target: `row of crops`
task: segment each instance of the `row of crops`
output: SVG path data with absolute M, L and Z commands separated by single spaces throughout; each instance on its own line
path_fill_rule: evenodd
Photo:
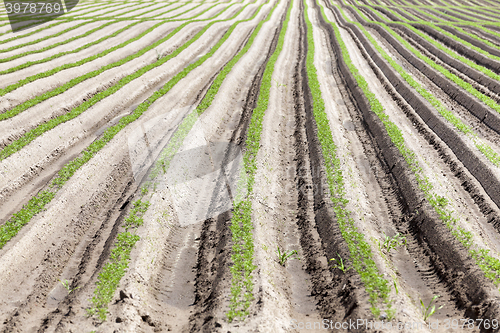
M 120 292 L 139 244 L 149 241 L 140 235 L 153 209 L 154 199 L 162 195 L 158 189 L 174 159 L 196 128 L 195 124 L 209 112 L 237 65 L 256 44 L 264 26 L 275 25 L 275 36 L 260 65 L 263 71 L 251 84 L 257 87 L 241 143 L 244 164 L 226 227 L 230 232 L 230 277 L 222 310 L 228 325 L 237 319 L 241 321 L 258 312 L 260 269 L 256 255 L 254 225 L 259 187 L 255 186 L 260 148 L 267 143 L 261 139 L 272 90 L 287 85 L 274 82 L 275 68 L 286 42 L 287 31 L 301 30 L 305 41 L 299 57 L 305 85 L 294 93 L 305 96 L 306 113 L 314 120 L 314 130 L 307 135 L 312 147 L 317 143 L 327 186 L 313 193 L 330 201 L 321 205 L 332 211 L 332 221 L 341 232 L 337 243 L 348 250 L 348 256 L 340 259 L 341 265 L 322 250 L 335 284 L 345 278 L 354 297 L 367 298 L 370 316 L 390 321 L 400 319 L 402 299 L 398 287 L 406 285 L 395 273 L 399 267 L 387 246 L 385 253 L 371 232 L 375 228 L 353 212 L 352 174 L 347 171 L 348 159 L 342 154 L 334 133 L 343 125 L 332 120 L 331 97 L 321 83 L 325 73 L 318 59 L 324 53 L 330 54 L 329 62 L 353 107 L 373 141 L 362 143 L 373 146 L 387 177 L 391 177 L 402 210 L 398 220 L 380 222 L 405 233 L 423 248 L 441 281 L 434 283 L 454 297 L 452 309 L 465 307 L 467 318 L 491 320 L 500 313 L 499 300 L 500 256 L 491 232 L 500 233 L 500 152 L 498 136 L 500 132 L 500 8 L 494 0 L 451 1 L 385 0 L 255 1 L 232 2 L 192 1 L 183 2 L 133 1 L 121 3 L 86 1 L 53 21 L 10 35 L 5 11 L 0 14 L 0 87 L 0 203 L 10 212 L 0 224 L 0 249 L 5 257 L 32 231 L 97 158 L 111 154 L 135 126 L 144 125 L 162 102 L 178 93 L 195 72 L 205 68 L 210 72 L 199 91 L 187 92 L 195 106 L 178 117 L 178 122 L 162 152 L 152 161 L 143 163 L 147 172 L 118 211 L 122 211 L 104 246 L 91 281 L 86 297 L 88 317 L 106 322 L 112 302 Z M 56 150 L 63 162 L 54 163 L 44 185 L 31 191 L 15 205 L 6 206 L 12 193 L 21 190 L 53 162 L 39 162 L 44 150 L 47 156 Z M 456 174 L 450 182 L 462 190 L 443 194 L 447 183 L 429 171 L 423 148 L 439 157 Z M 475 225 L 460 207 L 470 202 L 477 205 L 469 210 L 480 214 Z M 298 7 L 300 26 L 291 25 L 292 11 Z M 384 92 L 367 76 L 367 70 L 383 83 Z M 420 298 L 426 321 L 432 314 Z M 402 117 L 419 130 L 416 137 Z M 365 291 L 354 291 L 358 278 Z M 364 314 L 360 313 L 344 309 L 346 316 Z M 4 322 L 16 324 L 16 314 Z M 81 97 L 70 101 L 64 98 L 70 94 Z M 74 282 L 68 289 L 68 295 L 78 287 Z M 318 313 L 324 314 L 325 305 L 318 305 Z M 391 101 L 383 101 L 384 93 L 391 96 Z M 56 273 L 48 284 L 57 284 Z M 76 245 L 67 253 L 76 253 Z M 24 309 L 29 313 L 30 300 Z M 234 48 L 234 54 L 223 53 Z M 104 130 L 93 136 L 104 124 Z M 220 56 L 222 65 L 215 65 Z
M 424 193 L 426 198 L 452 233 L 468 250 L 471 255 L 476 261 L 487 277 L 491 279 L 497 286 L 500 281 L 499 276 L 500 261 L 488 254 L 490 250 L 483 248 L 478 248 L 473 241 L 473 235 L 457 224 L 457 220 L 454 212 L 447 209 L 447 200 L 437 193 L 433 192 L 433 187 L 422 173 L 421 175 L 422 170 L 419 166 L 415 154 L 404 145 L 404 139 L 395 124 L 390 122 L 387 116 L 383 114 L 382 106 L 373 98 L 369 98 L 369 92 L 365 90 L 368 100 L 376 104 L 371 106 L 372 110 L 379 110 L 377 115 L 381 118 L 393 142 L 404 157 L 412 171 L 414 172 L 420 188 Z M 443 117 L 452 124 L 460 131 L 465 134 L 470 134 L 478 150 L 484 154 L 493 165 L 498 166 L 498 155 L 492 148 L 487 145 L 482 143 L 478 143 L 477 136 L 467 125 L 463 124 L 457 116 L 451 111 L 446 109 L 439 100 L 423 88 L 409 75 L 399 66 L 390 57 L 377 43 L 373 38 L 370 39 L 373 44 L 383 56 L 402 77 L 437 109 Z M 399 36 L 398 41 L 418 56 L 422 55 Z M 446 69 L 437 66 L 429 58 L 423 57 L 428 65 L 442 72 Z M 457 77 L 451 74 L 448 76 L 446 72 L 445 76 L 465 89 Z M 361 77 L 357 84 L 365 89 L 367 85 Z M 384 27 L 393 35 L 397 34 L 386 26 Z M 364 34 L 369 38 L 368 32 L 364 29 Z M 473 89 L 469 84 L 467 87 Z M 498 105 L 496 103 L 490 107 Z
M 350 2 L 343 1 L 335 5 L 329 5 L 337 17 L 363 44 L 369 57 L 376 63 L 394 86 L 407 84 L 401 95 L 417 112 L 423 121 L 444 141 L 484 187 L 497 206 L 495 195 L 499 188 L 497 180 L 498 152 L 488 143 L 482 140 L 472 127 L 463 121 L 464 117 L 442 102 L 442 93 L 446 94 L 462 106 L 497 134 L 498 106 L 493 86 L 484 85 L 483 77 L 498 81 L 498 70 L 494 65 L 482 66 L 479 54 L 493 60 L 492 64 L 498 60 L 494 54 L 484 50 L 489 46 L 493 50 L 499 47 L 491 42 L 499 37 L 494 29 L 497 23 L 478 12 L 481 23 L 458 19 L 458 13 L 463 4 L 445 4 L 438 17 L 430 14 L 431 10 L 426 4 L 420 6 L 404 2 L 398 3 Z M 414 175 L 419 188 L 439 219 L 466 250 L 486 277 L 498 288 L 500 263 L 496 251 L 479 245 L 475 237 L 457 217 L 456 213 L 448 207 L 449 199 L 437 192 L 419 165 L 418 159 L 412 149 L 405 144 L 405 139 L 397 125 L 384 112 L 384 108 L 369 88 L 367 83 L 352 64 L 337 27 L 333 23 L 343 56 L 372 110 L 382 122 L 392 142 L 406 162 L 408 168 Z M 405 59 L 439 87 L 442 91 L 441 95 L 436 95 L 400 63 L 400 58 Z M 483 154 L 482 162 L 470 163 L 460 150 L 465 146 L 471 147 L 471 142 L 477 150 L 474 155 Z M 483 48 L 475 46 L 461 36 L 467 36 L 484 44 Z M 481 30 L 481 35 L 467 31 L 470 26 Z M 398 174 L 400 165 L 395 165 L 393 174 Z M 480 176 L 478 171 L 489 173 L 489 177 Z M 488 40 L 481 37 L 483 32 L 489 36 Z M 415 96 L 421 96 L 421 101 L 415 101 Z M 469 76 L 467 81 L 458 76 Z M 445 122 L 448 130 L 441 129 Z M 455 68 L 456 72 L 449 71 L 449 67 Z M 432 44 L 436 49 L 427 48 Z M 388 44 L 392 46 L 390 54 Z M 428 49 L 424 55 L 422 49 Z

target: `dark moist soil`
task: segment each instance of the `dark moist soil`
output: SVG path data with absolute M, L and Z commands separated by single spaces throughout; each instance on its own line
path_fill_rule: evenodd
M 495 293 L 490 294 L 486 286 L 492 284 L 484 276 L 477 266 L 473 263 L 465 249 L 454 238 L 439 220 L 432 208 L 427 204 L 419 190 L 413 175 L 407 168 L 405 163 L 398 151 L 391 148 L 386 132 L 382 129 L 378 122 L 369 111 L 369 105 L 359 90 L 354 89 L 354 95 L 367 123 L 368 127 L 382 148 L 382 154 L 389 165 L 392 175 L 396 181 L 406 204 L 410 227 L 414 232 L 420 245 L 425 248 L 430 257 L 435 269 L 442 280 L 447 282 L 448 286 L 456 298 L 458 308 L 466 308 L 465 315 L 472 318 L 494 318 L 498 313 L 498 305 L 490 301 L 490 297 L 495 297 Z M 344 22 L 337 11 L 332 9 L 344 24 L 355 30 L 355 26 Z M 351 75 L 345 66 L 345 75 Z M 356 87 L 352 78 L 352 87 Z M 362 45 L 370 45 L 365 41 Z M 457 275 L 458 270 L 463 272 Z

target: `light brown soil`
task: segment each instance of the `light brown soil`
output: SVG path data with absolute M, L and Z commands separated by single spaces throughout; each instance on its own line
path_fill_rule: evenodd
M 484 319 L 496 314 L 499 290 L 487 279 L 478 296 L 467 294 L 471 289 L 454 283 L 465 275 L 471 281 L 482 272 L 472 259 L 454 276 L 442 251 L 457 253 L 457 261 L 469 254 L 450 233 L 445 245 L 433 244 L 422 236 L 431 222 L 443 223 L 433 216 L 419 223 L 394 168 L 389 166 L 385 150 L 365 116 L 362 100 L 349 83 L 331 28 L 319 17 L 318 5 L 324 6 L 326 17 L 337 25 L 353 63 L 398 128 L 436 193 L 446 198 L 459 226 L 472 233 L 474 245 L 489 249 L 492 256 L 500 259 L 500 234 L 495 221 L 500 212 L 485 190 L 453 152 L 419 116 L 381 70 L 349 24 L 343 25 L 327 1 L 307 0 L 307 13 L 301 0 L 237 3 L 216 20 L 231 18 L 243 5 L 250 4 L 236 19 L 216 23 L 178 55 L 96 103 L 79 116 L 44 133 L 17 152 L 0 161 L 0 226 L 4 225 L 35 195 L 45 189 L 65 164 L 78 157 L 85 148 L 159 90 L 176 75 L 209 52 L 237 20 L 249 19 L 261 4 L 263 8 L 253 20 L 239 24 L 211 57 L 188 73 L 166 93 L 149 106 L 139 119 L 123 129 L 63 185 L 52 200 L 0 249 L 0 332 L 324 332 L 318 327 L 304 331 L 298 324 L 367 320 L 388 323 L 386 308 L 376 318 L 370 308 L 369 296 L 359 272 L 352 268 L 352 256 L 333 207 L 313 106 L 312 89 L 319 89 L 325 104 L 325 111 L 343 176 L 347 210 L 368 243 L 381 276 L 388 281 L 395 316 L 390 323 L 422 323 L 421 332 L 435 332 L 423 318 L 421 305 L 439 294 L 432 320 Z M 200 169 L 204 154 L 187 159 L 186 174 L 197 170 L 202 174 L 180 186 L 164 175 L 162 184 L 144 196 L 151 203 L 143 217 L 144 223 L 134 231 L 141 238 L 134 247 L 124 275 L 113 294 L 106 322 L 87 315 L 99 276 L 132 209 L 132 203 L 139 199 L 154 161 L 179 132 L 181 123 L 200 103 L 226 64 L 245 46 L 258 23 L 264 20 L 276 4 L 276 9 L 255 38 L 251 47 L 226 76 L 210 106 L 198 118 L 178 148 L 178 157 L 205 146 L 213 170 Z M 232 221 L 235 180 L 226 174 L 236 169 L 247 149 L 250 122 L 261 92 L 264 70 L 277 46 L 288 7 L 293 5 L 282 50 L 274 66 L 256 161 L 255 181 L 250 198 L 255 270 L 252 274 L 254 289 L 247 319 L 229 321 L 233 258 Z M 0 151 L 40 125 L 75 108 L 123 78 L 177 50 L 211 20 L 188 24 L 167 42 L 124 65 L 109 70 L 0 123 Z M 216 2 L 205 2 L 202 6 L 179 17 L 125 47 L 86 64 L 35 81 L 0 97 L 1 113 L 80 76 L 124 58 L 157 41 Z M 373 29 L 368 29 L 385 50 L 431 93 L 470 126 L 496 151 L 500 153 L 500 138 L 410 64 Z M 72 55 L 2 76 L 1 88 L 63 64 L 72 63 L 130 39 L 160 21 L 145 21 L 116 37 Z M 0 64 L 0 71 L 77 47 L 111 33 L 133 21 L 123 20 L 87 37 L 53 49 Z M 165 3 L 138 2 L 90 13 L 89 17 L 109 17 L 137 7 L 135 12 L 118 17 L 137 16 L 144 18 L 171 9 L 179 3 L 160 9 Z M 316 72 L 320 87 L 313 87 L 306 71 L 306 57 L 309 53 L 305 16 L 312 22 Z M 107 21 L 99 21 L 38 44 L 1 54 L 6 57 L 38 49 L 84 32 Z M 0 49 L 48 36 L 82 21 L 77 20 L 1 45 Z M 407 243 L 389 251 L 378 244 L 399 233 Z M 196 19 L 210 18 L 232 3 L 222 2 Z M 224 168 L 216 168 L 212 148 L 221 143 L 226 147 L 218 152 Z M 282 265 L 278 262 L 277 250 L 298 252 Z M 160 17 L 167 18 L 199 5 L 198 0 Z M 489 162 L 467 138 L 463 143 L 483 162 Z M 341 256 L 349 268 L 344 271 L 334 267 L 333 260 Z M 439 332 L 484 332 L 488 330 L 441 328 Z M 391 327 L 381 331 L 414 333 L 415 329 Z M 330 331 L 380 332 L 376 329 L 330 329 Z M 491 164 L 492 177 L 500 179 L 500 170 Z M 95 6 L 74 14 L 82 18 Z M 61 281 L 70 281 L 70 294 Z M 417 210 L 429 209 L 423 200 Z M 343 6 L 350 19 L 357 17 Z M 91 4 L 83 1 L 76 10 Z M 142 16 L 141 12 L 159 8 Z M 6 33 L 0 40 L 14 36 Z

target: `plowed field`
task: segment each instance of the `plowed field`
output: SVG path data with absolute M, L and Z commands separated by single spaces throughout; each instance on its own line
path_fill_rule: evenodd
M 5 6 L 0 9 L 0 332 L 434 332 L 498 332 L 500 322 L 500 2 L 489 0 L 403 0 L 107 1 L 82 1 L 70 12 L 37 26 L 12 33 Z

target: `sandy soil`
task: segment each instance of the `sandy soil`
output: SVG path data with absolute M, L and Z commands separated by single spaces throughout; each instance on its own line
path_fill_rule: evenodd
M 73 22 L 65 22 L 44 30 L 38 34 L 34 34 L 26 37 L 17 38 L 9 42 L 1 44 L 1 49 L 6 49 L 10 47 L 34 41 L 48 35 L 56 34 L 62 30 L 69 28 L 76 25 L 80 23 L 78 20 Z M 37 30 L 45 26 L 50 25 L 55 23 L 53 22 L 49 22 L 42 25 L 37 26 L 30 29 L 24 30 L 16 33 L 15 34 L 19 35 L 24 35 L 33 30 Z M 13 33 L 9 33 L 4 36 L 3 35 L 4 39 L 9 39 L 15 36 L 17 36 Z M 4 54 L 2 52 L 2 57 Z
M 227 56 L 225 57 L 230 56 L 231 52 L 228 48 L 223 51 L 226 55 Z M 125 145 L 118 143 L 117 142 L 117 147 L 126 147 L 126 143 Z M 123 133 L 122 140 L 126 140 L 126 133 Z M 215 57 L 219 62 L 222 61 L 222 57 Z M 238 33 L 237 36 L 244 36 L 247 34 Z M 237 43 L 231 42 L 230 42 L 233 46 L 233 47 L 238 45 Z M 203 81 L 199 81 L 198 85 L 199 84 L 202 84 L 202 86 L 204 85 Z M 119 152 L 113 152 L 113 154 L 119 155 L 120 155 Z M 123 153 L 121 154 L 124 154 L 126 149 L 122 148 Z M 191 89 L 188 91 L 196 91 L 196 89 L 192 90 Z M 163 107 L 158 110 L 164 110 Z M 176 90 L 171 93 L 176 93 Z M 98 180 L 102 179 L 100 176 Z M 31 229 L 30 233 L 34 231 L 32 230 Z M 206 68 L 203 70 L 206 71 Z M 183 87 L 179 87 L 179 89 L 181 88 Z M 200 73 L 196 74 L 199 75 Z M 79 210 L 79 207 L 75 207 L 78 208 Z M 192 79 L 191 82 L 193 82 Z M 184 89 L 186 88 L 185 86 Z M 111 151 L 113 150 L 112 148 Z M 85 180 L 88 181 L 90 180 Z
M 76 35 L 82 35 L 87 31 L 101 26 L 105 23 L 101 22 L 92 22 L 94 23 L 89 22 L 89 24 L 84 25 L 59 36 L 31 45 L 23 46 L 21 52 L 15 50 L 8 52 L 2 53 L 2 59 L 21 54 L 27 52 L 38 50 L 66 40 Z
M 258 1 L 249 5 L 236 19 L 215 24 L 179 55 L 133 81 L 73 119 L 40 136 L 18 152 L 0 162 L 0 224 L 4 223 L 34 195 L 45 188 L 63 165 L 79 155 L 83 149 L 166 84 L 175 75 L 210 51 L 234 22 L 251 17 L 258 6 L 264 4 L 256 19 L 239 24 L 215 54 L 180 80 L 168 93 L 156 100 L 140 118 L 120 132 L 88 162 L 81 167 L 57 193 L 55 198 L 0 250 L 0 332 L 303 332 L 293 324 L 364 319 L 382 321 L 387 314 L 373 318 L 367 293 L 357 271 L 335 269 L 330 260 L 339 254 L 349 262 L 349 249 L 341 235 L 325 180 L 325 168 L 311 106 L 312 100 L 305 65 L 307 46 L 304 14 L 312 21 L 315 50 L 314 61 L 332 135 L 340 158 L 348 210 L 371 248 L 378 269 L 389 282 L 396 315 L 394 322 L 423 322 L 420 300 L 428 304 L 434 295 L 440 295 L 432 320 L 474 318 L 475 305 L 460 305 L 456 296 L 461 291 L 441 278 L 440 262 L 416 233 L 402 193 L 365 121 L 359 104 L 340 70 L 328 28 L 319 20 L 316 2 L 309 0 L 307 14 L 301 1 Z M 420 119 L 379 70 L 351 30 L 342 26 L 340 32 L 354 63 L 384 107 L 388 116 L 401 130 L 407 145 L 414 151 L 435 192 L 446 197 L 460 226 L 473 233 L 475 244 L 491 249 L 491 255 L 500 254 L 500 235 L 478 204 L 478 196 L 492 208 L 487 195 L 445 144 Z M 159 189 L 148 192 L 149 207 L 137 232 L 141 238 L 132 251 L 128 268 L 109 305 L 108 319 L 103 323 L 86 315 L 99 276 L 132 205 L 141 195 L 147 171 L 190 112 L 200 103 L 217 75 L 248 41 L 251 33 L 277 2 L 276 10 L 254 40 L 252 46 L 227 75 L 210 107 L 198 118 L 179 149 L 180 155 L 199 150 L 198 155 L 187 159 L 185 172 L 202 172 L 181 187 L 173 186 L 169 175 L 163 177 Z M 230 203 L 236 180 L 226 173 L 236 171 L 246 141 L 249 122 L 259 96 L 264 68 L 275 48 L 286 10 L 294 2 L 283 49 L 274 67 L 268 107 L 263 122 L 254 189 L 251 197 L 254 247 L 254 297 L 246 321 L 227 322 L 231 291 L 232 244 Z M 167 56 L 194 36 L 208 21 L 189 24 L 163 45 L 124 65 L 105 72 L 0 123 L 0 149 L 41 123 L 63 114 L 132 73 L 157 60 L 157 51 Z M 140 40 L 102 58 L 26 85 L 0 98 L 0 109 L 6 110 L 84 74 L 121 59 L 165 36 L 184 20 L 164 24 Z M 374 31 L 373 36 L 410 74 L 479 133 L 498 152 L 500 139 L 403 59 Z M 159 21 L 151 19 L 105 43 L 79 53 L 1 77 L 3 85 L 101 51 L 133 37 Z M 407 244 L 388 252 L 377 245 L 398 232 L 406 237 Z M 286 251 L 297 250 L 299 259 L 289 259 L 283 267 L 277 260 L 276 247 Z M 93 41 L 131 22 L 125 20 L 81 40 Z M 477 302 L 500 300 L 498 289 L 486 289 Z M 158 3 L 149 7 L 144 2 L 126 5 L 137 8 L 133 15 L 165 5 Z M 17 54 L 65 39 L 61 36 L 8 54 Z M 56 28 L 8 43 L 12 45 L 55 33 Z M 231 3 L 221 3 L 196 19 L 210 18 Z M 187 19 L 215 4 L 208 2 L 178 18 Z M 246 3 L 235 5 L 216 19 L 227 19 Z M 103 23 L 92 23 L 63 36 L 74 36 Z M 41 54 L 45 57 L 76 46 L 72 43 Z M 196 1 L 164 15 L 171 16 L 197 6 Z M 206 170 L 197 164 L 209 154 L 212 170 Z M 36 57 L 32 55 L 4 64 L 7 68 Z M 332 10 L 324 8 L 328 19 L 338 23 Z M 411 332 L 416 330 L 391 328 L 383 332 Z M 69 280 L 73 291 L 69 293 L 60 281 Z M 114 9 L 104 9 L 94 14 L 107 16 Z M 177 4 L 145 14 L 155 15 Z M 349 332 L 379 331 L 352 328 Z M 465 272 L 477 272 L 479 268 L 470 266 Z M 217 168 L 216 162 L 226 163 L 224 169 Z M 94 5 L 76 15 L 95 9 Z M 436 331 L 424 326 L 423 332 Z

